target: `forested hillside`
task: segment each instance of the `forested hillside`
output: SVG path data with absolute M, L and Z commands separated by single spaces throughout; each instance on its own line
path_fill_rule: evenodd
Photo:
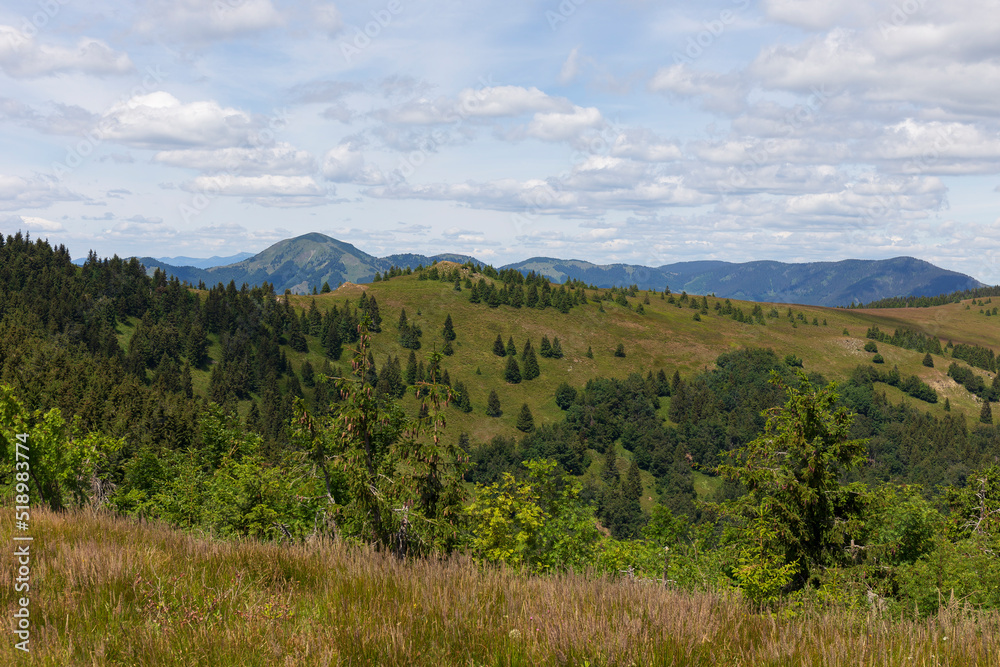
M 997 400 L 994 315 L 987 302 L 963 302 L 914 311 L 863 311 L 777 305 L 629 288 L 597 289 L 576 280 L 555 286 L 538 274 L 446 262 L 412 270 L 391 269 L 367 287 L 352 285 L 317 295 L 277 295 L 269 284 L 192 289 L 160 272 L 148 277 L 139 262 L 91 257 L 77 268 L 64 248 L 14 235 L 0 244 L 0 371 L 4 489 L 13 488 L 12 434 L 24 431 L 37 438 L 37 497 L 54 509 L 96 504 L 125 516 L 153 518 L 211 534 L 293 542 L 318 533 L 369 543 L 403 557 L 460 551 L 541 572 L 580 568 L 664 576 L 663 547 L 671 547 L 668 578 L 689 589 L 733 587 L 759 606 L 789 595 L 822 595 L 863 602 L 870 593 L 900 608 L 936 609 L 938 592 L 946 585 L 982 605 L 1000 605 L 1000 570 L 988 555 L 998 537 L 1000 437 L 989 406 Z

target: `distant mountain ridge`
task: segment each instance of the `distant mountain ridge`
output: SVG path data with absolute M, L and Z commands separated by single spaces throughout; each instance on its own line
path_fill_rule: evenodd
M 625 264 L 598 265 L 587 261 L 536 257 L 504 266 L 526 273 L 533 271 L 560 283 L 572 278 L 603 288 L 636 284 L 641 289 L 662 289 L 669 286 L 671 290 L 758 301 L 829 306 L 840 306 L 898 296 L 931 296 L 984 286 L 968 275 L 940 268 L 911 256 L 882 260 L 845 260 L 834 262 L 788 263 L 769 261 L 734 263 L 713 260 L 683 262 L 656 267 Z M 473 257 L 453 254 L 425 255 L 406 253 L 377 258 L 351 245 L 316 232 L 284 240 L 257 254 L 230 264 L 200 268 L 196 266 L 177 266 L 149 257 L 139 258 L 149 271 L 159 268 L 192 284 L 245 283 L 255 286 L 268 281 L 280 292 L 306 293 L 328 282 L 333 288 L 344 282 L 365 283 L 394 266 L 415 268 L 436 261 L 473 262 L 484 264 Z

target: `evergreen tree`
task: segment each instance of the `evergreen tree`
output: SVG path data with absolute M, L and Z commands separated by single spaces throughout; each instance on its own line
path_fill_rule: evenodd
M 949 412 L 951 411 L 951 408 L 950 401 L 947 397 L 945 400 L 944 407 L 944 411 Z
M 521 359 L 522 362 L 526 361 L 529 351 L 533 351 L 530 339 L 526 339 L 526 340 L 522 348 Z
M 443 336 L 445 341 L 452 341 L 456 339 L 456 335 L 453 328 L 453 323 L 450 314 L 447 314 L 443 329 Z
M 263 425 L 259 408 L 256 401 L 252 401 L 247 416 L 245 424 L 247 431 L 254 433 L 261 433 Z
M 521 431 L 527 433 L 534 431 L 535 427 L 532 414 L 526 402 L 522 406 L 522 407 L 516 423 L 516 428 Z
M 540 373 L 538 362 L 533 348 L 529 347 L 527 353 L 524 363 L 523 380 L 531 380 L 538 377 Z
M 189 399 L 193 397 L 193 389 L 191 372 L 189 363 L 185 362 L 181 372 L 180 383 L 181 389 L 185 396 L 185 397 Z
M 455 400 L 455 406 L 463 412 L 468 413 L 472 411 L 472 404 L 466 387 L 463 382 L 457 382 L 454 388 Z
M 495 390 L 491 390 L 488 399 L 486 414 L 491 417 L 499 417 L 502 415 L 501 404 Z
M 620 474 L 617 462 L 617 453 L 615 443 L 608 444 L 605 453 L 605 457 L 603 466 L 601 470 L 601 476 L 605 483 L 610 487 L 616 486 L 620 481 Z
M 543 335 L 541 339 L 540 348 L 539 354 L 544 358 L 550 358 L 552 353 L 552 347 L 548 337 Z
M 330 284 L 326 281 L 324 281 L 324 282 L 321 289 L 321 293 L 324 294 L 331 292 Z
M 626 356 L 624 347 L 622 343 L 619 343 L 616 348 L 614 354 L 615 357 L 619 357 L 623 358 Z
M 414 385 L 417 380 L 417 360 L 414 352 L 411 349 L 408 359 L 404 378 L 407 385 Z
M 506 349 L 506 355 L 511 357 L 515 357 L 517 355 L 517 351 L 512 336 L 510 336 L 508 341 Z
M 301 369 L 302 379 L 302 383 L 307 387 L 311 388 L 315 386 L 315 372 L 313 367 L 308 358 L 303 364 Z
M 501 335 L 497 333 L 497 336 L 493 346 L 493 352 L 496 356 L 503 357 L 507 354 Z
M 989 400 L 983 400 L 983 404 L 980 415 L 980 423 L 992 425 L 993 424 L 993 420 L 991 408 Z
M 928 367 L 934 367 L 933 359 L 930 353 L 928 351 L 922 361 L 923 366 Z
M 632 460 L 629 466 L 624 483 L 623 491 L 626 500 L 638 504 L 641 500 L 643 489 L 640 472 L 636 461 Z
M 442 353 L 447 356 L 450 356 L 454 354 L 454 349 L 451 340 L 446 340 L 443 345 L 442 349 Z
M 591 346 L 588 346 L 587 352 L 586 352 L 585 356 L 588 358 L 593 359 L 594 357 Z
M 519 366 L 514 356 L 507 357 L 507 363 L 505 371 L 505 381 L 512 384 L 516 384 L 520 383 L 522 379 Z
M 551 352 L 550 354 L 551 358 L 558 359 L 564 357 L 560 342 L 558 337 L 554 337 L 552 343 Z

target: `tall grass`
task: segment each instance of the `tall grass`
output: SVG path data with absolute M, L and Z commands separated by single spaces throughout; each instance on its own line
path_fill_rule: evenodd
M 35 508 L 32 519 L 35 551 L 32 561 L 32 651 L 27 656 L 13 648 L 15 636 L 7 633 L 0 649 L 0 664 L 61 665 L 664 665 L 996 665 L 1000 659 L 1000 615 L 948 606 L 937 617 L 916 620 L 837 611 L 817 611 L 789 619 L 751 613 L 734 597 L 667 590 L 657 584 L 572 575 L 533 577 L 502 569 L 484 569 L 464 559 L 403 562 L 369 549 L 322 541 L 293 545 L 218 541 L 184 534 L 159 525 L 142 525 L 90 511 L 55 514 Z M 15 604 L 13 560 L 7 548 L 0 562 L 0 605 L 11 620 Z M 11 545 L 13 508 L 2 507 L 0 540 Z

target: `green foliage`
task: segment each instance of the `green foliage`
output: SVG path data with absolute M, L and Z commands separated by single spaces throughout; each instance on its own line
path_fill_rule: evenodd
M 514 384 L 520 383 L 522 378 L 519 366 L 514 355 L 512 355 L 507 357 L 506 367 L 505 369 L 504 378 L 507 383 Z
M 422 398 L 421 417 L 410 419 L 392 399 L 375 391 L 361 380 L 366 372 L 369 337 L 362 327 L 358 350 L 353 364 L 354 378 L 337 378 L 337 390 L 342 400 L 332 407 L 329 415 L 310 415 L 302 402 L 298 402 L 294 432 L 324 480 L 327 498 L 343 531 L 401 555 L 453 550 L 458 541 L 461 523 L 460 515 L 464 494 L 461 482 L 464 454 L 452 443 L 441 438 L 444 421 L 440 407 L 446 388 L 432 383 L 417 384 L 416 397 Z M 432 368 L 440 363 L 440 355 L 432 355 Z
M 922 366 L 933 368 L 934 366 L 934 362 L 932 356 L 928 351 L 925 355 L 922 361 Z
M 623 358 L 626 356 L 624 347 L 623 343 L 619 343 L 615 349 L 614 356 L 617 357 Z
M 477 485 L 475 499 L 469 508 L 472 524 L 470 547 L 483 560 L 527 567 L 535 571 L 542 572 L 582 568 L 591 562 L 598 547 L 600 536 L 593 518 L 593 509 L 582 503 L 579 497 L 581 486 L 556 470 L 555 461 L 536 460 L 524 462 L 528 478 L 519 482 L 511 473 L 504 473 L 500 482 L 485 486 Z
M 502 357 L 507 356 L 507 352 L 501 337 L 498 333 L 493 346 L 493 353 L 497 356 Z
M 864 351 L 871 353 L 877 353 L 878 349 L 876 344 L 874 340 L 870 340 L 865 343 L 864 347 Z
M 495 390 L 491 390 L 487 403 L 486 415 L 490 417 L 500 417 L 502 414 L 501 406 L 498 395 L 497 395 Z
M 566 382 L 562 382 L 557 388 L 555 394 L 555 399 L 556 403 L 562 410 L 566 410 L 572 405 L 575 400 L 578 392 Z
M 19 484 L 25 484 L 31 489 L 29 495 L 34 503 L 40 500 L 55 510 L 83 504 L 89 499 L 92 481 L 108 481 L 110 458 L 125 446 L 122 439 L 109 437 L 97 432 L 84 433 L 78 423 L 67 424 L 58 408 L 29 411 L 15 395 L 13 387 L 0 383 L 0 483 L 9 490 L 17 490 Z M 18 438 L 18 434 L 27 434 L 27 441 Z M 27 459 L 17 457 L 16 452 L 27 455 Z
M 754 552 L 766 566 L 763 571 L 780 578 L 783 565 L 797 564 L 796 587 L 804 585 L 812 574 L 842 559 L 845 536 L 857 527 L 861 486 L 857 484 L 842 485 L 841 476 L 865 460 L 865 441 L 850 438 L 852 418 L 845 409 L 835 407 L 838 399 L 834 384 L 817 390 L 800 370 L 798 387 L 786 386 L 775 373 L 771 382 L 785 389 L 789 398 L 783 407 L 770 410 L 763 434 L 748 444 L 732 451 L 733 464 L 719 465 L 717 473 L 747 490 L 743 497 L 722 503 L 718 510 L 736 524 L 739 542 L 762 544 L 761 535 L 783 548 L 782 560 L 775 566 L 765 549 Z

